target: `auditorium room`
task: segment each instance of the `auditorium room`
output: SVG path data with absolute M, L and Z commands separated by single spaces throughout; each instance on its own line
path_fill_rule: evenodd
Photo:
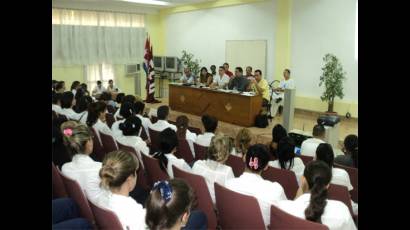
M 318 229 L 343 230 L 358 229 L 358 0 L 52 0 L 52 196 L 52 229 Z

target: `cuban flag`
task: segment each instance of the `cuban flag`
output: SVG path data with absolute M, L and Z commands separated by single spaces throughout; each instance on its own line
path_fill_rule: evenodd
M 148 36 L 147 37 L 145 45 L 144 62 L 143 67 L 147 77 L 146 86 L 147 94 L 146 98 L 146 102 L 152 102 L 156 101 L 154 97 L 155 89 L 155 81 L 154 77 L 155 73 L 154 69 L 153 58 L 152 46 L 150 44 L 150 40 Z

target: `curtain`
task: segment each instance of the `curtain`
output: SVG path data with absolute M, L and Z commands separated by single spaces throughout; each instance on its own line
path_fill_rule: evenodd
M 146 33 L 144 26 L 143 16 L 141 15 L 101 12 L 53 9 L 52 30 L 52 61 L 53 65 L 69 65 L 78 64 L 85 65 L 101 63 L 122 64 L 142 62 L 144 51 L 144 44 Z

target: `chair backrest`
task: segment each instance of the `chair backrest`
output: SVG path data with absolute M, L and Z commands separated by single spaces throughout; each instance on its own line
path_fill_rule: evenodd
M 242 158 L 237 156 L 231 155 L 229 155 L 228 159 L 225 164 L 231 167 L 233 171 L 235 177 L 238 177 L 244 172 L 245 168 L 245 164 Z
M 302 155 L 298 155 L 298 157 L 300 157 L 304 164 L 305 165 L 306 165 L 311 161 L 313 160 L 313 157 L 309 156 Z
M 110 113 L 106 113 L 106 122 L 109 128 L 111 128 L 113 123 L 115 122 L 115 120 L 114 115 Z
M 103 230 L 122 230 L 123 228 L 121 223 L 117 215 L 112 211 L 105 208 L 99 206 L 88 200 L 95 217 L 97 228 Z
M 168 119 L 168 123 L 175 125 L 176 125 L 176 122 L 169 120 Z
M 144 155 L 146 154 L 141 154 L 145 167 L 148 177 L 150 186 L 157 181 L 170 179 L 169 178 L 168 174 L 164 171 L 162 171 L 159 165 L 159 161 L 157 159 Z
M 79 208 L 80 214 L 81 216 L 89 221 L 90 221 L 94 226 L 95 222 L 94 216 L 88 201 L 82 189 L 78 183 L 78 182 L 72 179 L 65 176 L 60 172 L 58 171 L 61 177 L 64 184 L 69 197 L 71 197 L 77 204 Z
M 101 143 L 98 137 L 97 133 L 94 128 L 90 127 L 89 129 L 92 131 L 93 135 L 93 152 L 90 156 L 96 161 L 102 162 L 103 159 L 105 155 L 105 151 L 102 144 Z
M 270 223 L 270 227 L 268 228 L 272 230 L 277 229 L 296 229 L 305 230 L 309 229 L 322 230 L 328 230 L 329 228 L 325 225 L 309 221 L 292 215 L 272 205 L 271 208 Z
M 193 145 L 194 145 L 195 157 L 195 161 L 198 160 L 202 160 L 206 159 L 206 154 L 208 150 L 208 147 L 200 145 L 194 142 Z
M 138 158 L 140 157 L 138 156 L 142 154 L 137 154 L 136 150 L 132 147 L 130 146 L 124 145 L 117 141 L 116 143 L 117 143 L 119 149 L 122 150 L 129 152 L 135 155 L 137 158 L 139 162 L 139 167 L 137 171 L 137 184 L 145 189 L 148 189 L 148 184 L 145 172 L 145 169 L 142 159 Z
M 53 194 L 53 198 L 59 198 L 66 197 L 68 196 L 62 179 L 56 167 L 52 161 L 52 184 Z
M 187 163 L 191 163 L 194 159 L 194 158 L 191 151 L 188 141 L 185 139 L 179 139 L 178 137 L 178 143 L 176 156 L 179 158 L 183 158 Z
M 223 230 L 224 229 L 266 229 L 258 202 L 255 197 L 241 194 L 228 189 L 215 182 L 214 184 L 215 192 L 216 205 L 218 212 L 219 222 Z
M 103 132 L 99 132 L 101 140 L 102 144 L 103 142 L 103 147 L 106 154 L 110 152 L 118 150 L 118 148 L 114 139 L 112 136 L 108 134 L 104 134 Z
M 279 169 L 269 166 L 267 170 L 262 172 L 262 177 L 267 180 L 269 180 L 273 182 L 277 182 L 282 186 L 287 197 L 289 199 L 293 200 L 295 196 L 299 186 L 298 185 L 296 177 L 293 171 L 289 170 Z
M 151 142 L 151 150 L 152 152 L 156 152 L 159 148 L 159 136 L 160 132 L 153 130 L 149 128 L 149 134 Z
M 351 197 L 351 198 L 354 202 L 358 203 L 358 169 L 337 164 L 334 164 L 334 167 L 341 168 L 345 170 L 346 170 L 349 175 L 351 184 L 352 184 L 353 188 L 354 189 L 350 191 Z
M 193 174 L 182 170 L 174 166 L 172 166 L 175 179 L 176 178 L 181 178 L 185 180 L 193 189 L 195 193 L 197 199 L 198 209 L 206 213 L 208 221 L 208 229 L 216 229 L 217 223 L 217 219 L 210 192 L 208 189 L 205 179 L 202 176 Z
M 353 218 L 354 215 L 351 202 L 350 195 L 346 186 L 338 185 L 334 184 L 330 184 L 329 188 L 328 189 L 328 199 L 337 200 L 343 202 L 348 208 Z

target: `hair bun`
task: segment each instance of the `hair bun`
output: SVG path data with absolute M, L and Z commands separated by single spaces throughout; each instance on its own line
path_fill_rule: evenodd
M 109 188 L 111 184 L 115 177 L 116 171 L 111 165 L 103 165 L 100 171 L 101 183 L 103 187 Z

